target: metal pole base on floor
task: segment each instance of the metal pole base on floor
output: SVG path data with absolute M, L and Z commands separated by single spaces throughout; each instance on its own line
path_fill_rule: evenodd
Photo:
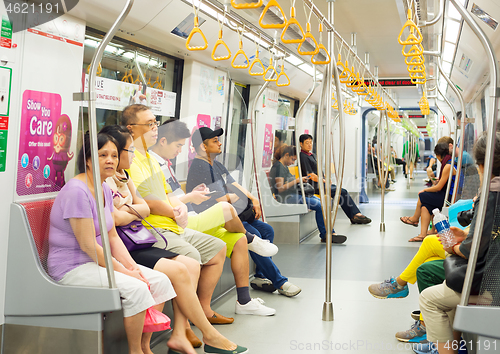
M 380 223 L 380 232 L 384 232 L 386 231 L 385 226 L 385 221 L 384 223 Z
M 324 302 L 323 309 L 322 320 L 325 321 L 333 321 L 334 319 L 333 307 L 333 303 L 331 302 Z

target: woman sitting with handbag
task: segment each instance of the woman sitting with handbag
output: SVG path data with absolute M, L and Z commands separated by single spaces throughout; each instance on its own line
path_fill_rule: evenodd
M 450 195 L 452 194 L 455 180 L 455 167 L 452 171 L 451 156 L 449 153 L 449 147 L 447 143 L 437 143 L 434 149 L 435 156 L 441 162 L 441 168 L 439 176 L 439 180 L 437 184 L 420 191 L 417 204 L 414 215 L 410 216 L 404 216 L 399 219 L 404 223 L 418 228 L 419 221 L 421 230 L 419 235 L 410 239 L 409 242 L 421 242 L 426 237 L 430 222 L 433 217 L 432 210 L 437 209 L 441 210 L 443 206 L 450 173 L 453 173 L 450 189 Z
M 49 275 L 58 283 L 64 285 L 96 287 L 107 287 L 108 283 L 103 250 L 101 244 L 92 168 L 90 161 L 90 140 L 87 134 L 78 159 L 78 166 L 81 173 L 68 181 L 58 194 L 54 202 L 50 217 L 48 267 Z M 114 275 L 122 302 L 125 329 L 127 336 L 130 354 L 150 353 L 149 344 L 151 333 L 142 333 L 147 309 L 153 306 L 160 311 L 165 301 L 169 300 L 176 296 L 168 277 L 161 273 L 136 264 L 129 254 L 115 230 L 112 213 L 113 209 L 111 189 L 103 182 L 104 210 L 113 260 Z M 118 153 L 115 140 L 107 135 L 99 134 L 97 139 L 99 151 L 99 174 L 101 182 L 114 174 L 118 161 Z
M 477 220 L 477 213 L 475 213 L 467 236 L 461 229 L 452 227 L 457 244 L 444 250 L 453 255 L 446 258 L 444 262 L 445 276 L 445 283 L 427 288 L 420 294 L 420 306 L 423 318 L 426 322 L 427 340 L 434 343 L 432 353 L 457 353 L 454 349 L 460 347 L 460 333 L 452 329 L 456 307 L 460 302 L 467 264 L 470 253 L 473 235 Z M 483 176 L 482 182 L 490 183 L 490 190 L 488 198 L 483 228 L 480 238 L 478 257 L 472 283 L 470 302 L 492 306 L 499 306 L 498 289 L 492 288 L 500 279 L 498 268 L 498 263 L 500 259 L 500 240 L 497 236 L 497 231 L 500 226 L 500 217 L 497 211 L 500 206 L 500 133 L 496 133 L 494 157 L 491 176 Z M 487 136 L 483 133 L 474 146 L 474 157 L 482 175 L 484 168 Z M 489 274 L 488 282 L 482 282 L 483 274 Z
M 274 155 L 275 161 L 270 171 L 269 175 L 271 183 L 271 189 L 278 202 L 286 204 L 299 204 L 303 202 L 300 186 L 300 179 L 293 176 L 287 167 L 294 164 L 297 158 L 296 148 L 285 144 L 276 150 Z M 308 183 L 309 177 L 305 176 L 302 180 L 304 184 L 305 197 L 308 208 L 315 211 L 315 215 L 317 226 L 320 232 L 321 242 L 326 242 L 326 229 L 322 213 L 321 201 L 318 197 L 314 196 L 314 188 Z M 347 237 L 343 235 L 337 235 L 333 230 L 332 243 L 340 244 L 345 242 Z
M 151 246 L 129 252 L 137 263 L 165 274 L 170 279 L 175 290 L 178 295 L 173 302 L 175 319 L 174 324 L 174 331 L 168 344 L 170 348 L 184 352 L 194 353 L 191 344 L 200 347 L 201 343 L 189 326 L 188 319 L 201 330 L 204 337 L 206 352 L 229 353 L 246 353 L 246 348 L 238 346 L 224 337 L 210 324 L 203 311 L 195 291 L 200 273 L 200 264 L 192 258 L 177 254 L 170 251 Z M 114 175 L 107 178 L 106 183 L 110 186 L 114 196 L 113 200 L 115 224 L 117 228 L 123 227 L 137 220 L 142 220 L 149 215 L 150 209 L 144 200 L 137 194 L 135 186 L 125 170 L 129 169 L 134 157 L 134 150 L 132 137 L 127 129 L 117 125 L 104 127 L 100 133 L 112 136 L 117 142 L 119 162 Z M 186 335 L 191 343 L 186 343 Z

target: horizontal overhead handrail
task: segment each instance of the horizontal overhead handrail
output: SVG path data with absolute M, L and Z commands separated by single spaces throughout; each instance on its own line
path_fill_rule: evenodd
M 356 62 L 358 67 L 365 67 L 365 63 L 335 29 L 334 27 L 322 13 L 316 5 L 310 0 L 303 0 L 306 6 L 310 8 L 319 21 L 323 23 L 327 30 L 333 33 L 335 38 L 344 46 L 346 47 L 352 57 Z M 395 101 L 379 83 L 377 78 L 367 69 L 367 79 L 372 81 L 386 98 L 385 101 L 390 100 L 392 105 L 397 107 L 398 105 Z

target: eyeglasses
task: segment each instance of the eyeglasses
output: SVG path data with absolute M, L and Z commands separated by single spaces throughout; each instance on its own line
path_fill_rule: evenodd
M 139 125 L 148 126 L 150 130 L 151 129 L 152 129 L 156 127 L 157 128 L 160 124 L 161 123 L 155 120 L 154 123 L 152 120 L 151 122 L 142 124 L 134 123 L 128 124 L 131 125 Z
M 135 148 L 125 149 L 124 147 L 123 150 L 129 152 L 130 153 L 134 153 L 135 152 Z

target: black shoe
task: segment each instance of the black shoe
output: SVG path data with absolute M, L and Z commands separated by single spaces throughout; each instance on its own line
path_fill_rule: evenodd
M 351 218 L 351 223 L 354 224 L 367 224 L 371 222 L 372 220 L 369 218 L 363 215 L 359 216 L 355 216 L 352 220 Z
M 347 237 L 343 235 L 332 235 L 332 243 L 338 244 L 342 244 L 343 243 L 347 240 Z M 321 243 L 326 243 L 326 238 L 321 238 Z

